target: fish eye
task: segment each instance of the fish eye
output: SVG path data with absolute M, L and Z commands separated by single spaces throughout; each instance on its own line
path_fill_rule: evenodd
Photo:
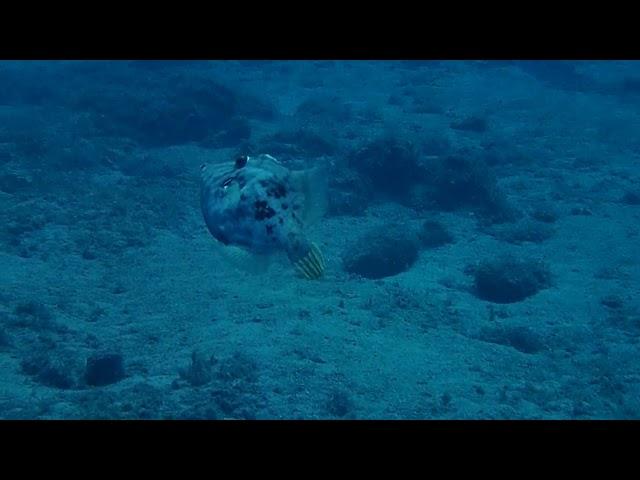
M 235 167 L 236 169 L 240 169 L 244 167 L 247 164 L 248 160 L 248 156 L 239 156 L 235 161 Z

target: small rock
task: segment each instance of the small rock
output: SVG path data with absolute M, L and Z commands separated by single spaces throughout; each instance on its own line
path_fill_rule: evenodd
M 28 179 L 18 175 L 14 174 L 6 174 L 0 177 L 0 190 L 12 194 L 18 192 L 27 188 L 31 185 L 31 181 Z
M 419 241 L 416 235 L 405 226 L 392 224 L 381 228 L 373 229 L 359 239 L 348 249 L 343 258 L 344 267 L 346 271 L 370 279 L 379 279 L 399 274 L 411 268 L 418 258 L 419 252 Z
M 483 133 L 487 131 L 488 127 L 486 119 L 477 116 L 473 116 L 456 122 L 451 122 L 451 128 L 456 130 L 467 131 L 478 133 Z
M 47 352 L 39 352 L 29 356 L 21 361 L 21 368 L 24 373 L 35 378 L 33 379 L 43 385 L 54 388 L 63 389 L 69 389 L 74 388 L 77 384 L 78 373 L 77 368 L 76 356 L 67 351 L 51 351 Z
M 428 176 L 428 172 L 421 166 L 419 150 L 412 143 L 392 137 L 384 137 L 376 140 L 351 153 L 348 157 L 349 166 L 360 175 L 370 181 L 375 193 L 387 195 L 396 199 L 402 199 L 406 197 L 412 186 L 418 184 Z
M 192 351 L 191 362 L 188 368 L 184 369 L 179 372 L 181 378 L 187 381 L 191 386 L 198 387 L 204 385 L 210 382 L 212 378 L 212 369 L 217 360 L 212 356 L 208 359 L 201 353 L 197 351 Z
M 484 262 L 472 270 L 475 278 L 475 293 L 479 298 L 496 303 L 513 303 L 521 301 L 535 294 L 539 291 L 550 286 L 551 280 L 551 275 L 546 264 L 532 260 L 520 259 L 509 256 L 505 256 L 493 260 Z
M 85 372 L 85 380 L 88 386 L 102 386 L 112 384 L 122 380 L 125 376 L 123 357 L 119 354 L 101 354 L 90 357 L 87 361 Z
M 616 295 L 608 295 L 601 299 L 601 304 L 608 308 L 616 310 L 622 308 L 623 304 L 623 300 L 618 296 Z
M 88 248 L 84 250 L 81 257 L 87 260 L 93 260 L 97 258 L 97 255 L 93 249 L 89 248 Z
M 17 317 L 16 326 L 31 328 L 35 330 L 55 329 L 55 324 L 52 313 L 50 311 L 43 303 L 33 300 L 17 305 L 14 311 Z
M 427 248 L 437 248 L 454 242 L 454 238 L 442 223 L 434 220 L 428 220 L 424 222 L 419 234 L 422 245 Z
M 518 326 L 500 326 L 498 327 L 483 328 L 480 333 L 478 338 L 483 341 L 509 346 L 523 353 L 530 354 L 534 354 L 542 351 L 545 347 L 544 339 L 537 333 L 528 327 Z
M 348 393 L 343 390 L 335 390 L 329 395 L 326 406 L 329 414 L 336 417 L 344 417 L 352 411 L 354 407 L 353 402 Z
M 624 203 L 628 205 L 640 205 L 640 193 L 638 192 L 626 192 L 621 199 L 622 203 Z

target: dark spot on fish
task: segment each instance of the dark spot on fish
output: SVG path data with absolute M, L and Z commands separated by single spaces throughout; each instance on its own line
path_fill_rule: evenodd
M 265 188 L 267 196 L 271 197 L 275 197 L 277 199 L 281 198 L 287 195 L 287 191 L 285 185 L 281 183 L 276 182 L 272 180 L 260 180 L 259 183 L 261 187 Z
M 266 201 L 259 200 L 254 203 L 255 213 L 255 219 L 262 220 L 270 218 L 275 215 L 275 211 L 268 205 Z
M 288 204 L 286 203 L 282 203 L 282 208 L 283 210 L 287 210 L 288 208 Z
M 279 183 L 273 185 L 267 190 L 267 194 L 276 198 L 277 199 L 284 197 L 287 193 L 286 189 L 284 185 Z
M 246 196 L 243 192 L 240 196 L 240 200 L 246 200 Z
M 283 222 L 283 218 L 280 217 L 278 220 L 279 224 L 283 225 L 281 224 L 285 223 Z
M 273 235 L 273 231 L 274 227 L 273 225 L 265 225 L 266 233 L 269 235 Z
M 297 210 L 296 211 L 300 209 L 300 205 L 295 204 L 292 206 L 293 210 Z

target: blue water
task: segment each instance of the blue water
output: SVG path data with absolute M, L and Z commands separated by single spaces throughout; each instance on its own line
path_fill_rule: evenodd
M 617 61 L 210 61 L 1 61 L 0 74 L 0 419 L 623 419 L 640 417 L 640 256 L 640 63 Z M 322 166 L 329 186 L 322 218 L 304 228 L 325 257 L 326 271 L 318 281 L 299 277 L 285 255 L 240 255 L 215 241 L 205 225 L 199 199 L 200 166 L 268 153 L 293 172 Z

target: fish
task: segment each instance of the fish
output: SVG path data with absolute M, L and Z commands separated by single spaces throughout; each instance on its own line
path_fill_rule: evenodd
M 211 236 L 223 246 L 232 249 L 240 249 L 248 254 L 268 256 L 284 251 L 297 273 L 306 279 L 315 280 L 323 276 L 325 269 L 325 260 L 318 246 L 307 237 L 306 228 L 320 219 L 326 213 L 327 197 L 327 176 L 324 168 L 319 167 L 298 171 L 291 170 L 268 153 L 254 156 L 242 155 L 231 161 L 213 164 L 201 164 L 200 169 L 200 192 L 201 208 L 205 223 Z

